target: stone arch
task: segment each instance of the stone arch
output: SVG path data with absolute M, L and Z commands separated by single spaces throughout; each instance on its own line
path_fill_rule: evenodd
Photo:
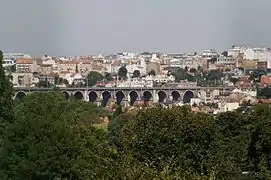
M 20 92 L 17 92 L 15 96 L 15 100 L 20 100 L 18 101 L 22 100 L 23 100 L 23 99 L 26 95 L 26 93 L 22 91 L 18 91 Z
M 175 101 L 179 101 L 181 97 L 181 93 L 179 91 L 175 90 L 171 92 L 172 100 Z
M 167 93 L 164 91 L 162 90 L 158 92 L 158 101 L 159 103 L 164 102 L 165 102 L 165 101 L 167 98 Z
M 130 91 L 129 93 L 130 101 L 130 105 L 133 106 L 139 97 L 138 93 L 135 91 Z
M 109 91 L 106 91 L 102 92 L 102 105 L 104 108 L 112 97 L 110 92 Z
M 184 92 L 183 99 L 183 103 L 185 104 L 186 103 L 190 103 L 192 97 L 193 98 L 194 97 L 194 93 L 190 90 L 188 90 Z
M 90 91 L 88 95 L 89 97 L 89 102 L 96 102 L 96 101 L 98 97 L 98 95 L 95 91 L 91 91 L 91 93 Z
M 70 97 L 70 94 L 66 91 L 62 91 L 62 93 L 66 99 L 67 101 Z
M 149 102 L 152 98 L 152 96 L 153 96 L 151 92 L 147 90 L 148 91 L 144 91 L 143 94 L 143 99 L 145 103 Z
M 120 105 L 122 101 L 125 97 L 125 95 L 123 91 L 117 91 L 116 94 L 116 101 L 117 105 Z
M 76 91 L 74 94 L 74 99 L 77 100 L 83 100 L 84 98 L 84 96 L 82 92 L 80 91 Z

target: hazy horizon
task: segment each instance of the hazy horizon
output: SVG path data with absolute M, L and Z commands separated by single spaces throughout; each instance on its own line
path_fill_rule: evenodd
M 203 1 L 193 0 L 181 0 L 161 1 L 150 0 L 146 1 L 140 0 L 135 1 L 129 0 L 117 0 L 113 1 L 97 0 L 82 0 L 78 1 L 70 0 L 49 0 L 45 1 L 27 0 L 23 1 L 7 0 L 2 0 L 1 4 L 0 19 L 1 23 L 0 34 L 0 49 L 6 52 L 24 52 L 36 55 L 74 55 L 107 54 L 121 52 L 141 52 L 145 51 L 156 52 L 200 52 L 204 49 L 216 49 L 220 51 L 230 47 L 233 44 L 242 44 L 260 46 L 271 46 L 271 37 L 269 34 L 271 27 L 267 17 L 271 16 L 269 9 L 271 1 L 267 0 L 262 0 L 249 2 L 244 0 L 235 1 L 231 0 L 207 0 Z

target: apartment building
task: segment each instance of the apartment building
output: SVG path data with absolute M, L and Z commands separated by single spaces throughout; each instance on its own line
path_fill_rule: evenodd
M 219 56 L 214 63 L 217 67 L 219 69 L 232 69 L 236 67 L 237 67 L 237 65 L 236 58 L 229 56 L 230 57 L 226 56 L 228 57 L 224 56 Z
M 74 72 L 76 71 L 77 61 L 73 60 L 59 60 L 58 65 L 58 67 L 59 71 L 70 72 Z
M 32 74 L 34 73 L 13 73 L 11 74 L 12 76 L 12 82 L 14 86 L 25 87 L 30 87 L 35 85 L 38 81 L 38 79 Z
M 15 65 L 16 59 L 19 58 L 31 58 L 31 56 L 23 53 L 3 53 L 3 67 L 7 67 L 10 66 Z
M 214 49 L 207 49 L 209 50 L 204 50 L 202 54 L 201 55 L 202 58 L 210 59 L 215 58 L 219 55 L 218 54 Z
M 246 46 L 237 46 L 233 45 L 232 48 L 231 48 L 227 50 L 228 56 L 233 56 L 231 57 L 237 58 L 240 54 L 244 54 L 244 52 L 250 47 Z
M 247 59 L 252 60 L 265 61 L 269 61 L 267 60 L 271 59 L 271 53 L 270 49 L 266 48 L 249 48 L 244 51 L 244 58 Z
M 19 58 L 17 59 L 16 60 L 16 72 L 21 73 L 30 73 L 37 72 L 38 70 L 37 61 L 33 58 Z

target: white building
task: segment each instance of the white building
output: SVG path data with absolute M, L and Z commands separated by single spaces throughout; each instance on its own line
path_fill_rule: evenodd
M 228 54 L 228 56 L 233 56 L 231 57 L 237 58 L 240 54 L 244 54 L 244 52 L 250 47 L 246 46 L 233 46 L 233 47 L 227 50 Z
M 198 107 L 201 102 L 201 99 L 199 98 L 191 98 L 190 101 L 190 106 L 197 105 Z
M 142 72 L 142 68 L 140 68 L 140 65 L 136 64 L 129 64 L 131 65 L 126 65 L 127 73 L 131 75 L 132 75 L 135 70 L 141 71 L 139 72 L 142 74 L 141 70 Z
M 169 61 L 170 67 L 182 68 L 184 65 L 183 60 L 175 58 L 174 58 Z
M 225 103 L 218 103 L 219 111 L 220 112 L 234 111 L 235 110 L 239 108 L 240 107 L 238 102 L 229 103 L 227 102 Z
M 202 58 L 210 59 L 214 58 L 218 56 L 218 54 L 215 50 L 211 49 L 207 49 L 209 50 L 204 50 L 201 56 L 202 56 Z
M 216 64 L 219 65 L 232 65 L 236 64 L 236 59 L 235 58 L 230 56 L 231 57 L 219 56 L 217 59 Z
M 237 46 L 231 49 L 228 49 L 228 56 L 232 56 L 233 58 L 237 58 L 238 55 L 241 54 L 243 55 L 244 59 L 252 60 L 256 60 L 260 61 L 267 62 L 267 68 L 271 68 L 271 50 L 268 48 L 254 48 L 246 46 L 242 46 L 238 47 Z
M 17 57 L 18 58 L 31 58 L 31 56 L 27 54 L 21 53 L 3 53 L 3 67 L 7 67 L 10 66 L 15 65 Z
M 248 48 L 244 53 L 244 58 L 247 59 L 252 60 L 267 61 L 268 57 L 270 53 L 270 51 L 266 48 Z

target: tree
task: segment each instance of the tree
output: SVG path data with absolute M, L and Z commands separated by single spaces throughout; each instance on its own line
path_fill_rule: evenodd
M 64 85 L 62 84 L 66 85 L 70 85 L 69 84 L 68 80 L 58 76 L 59 75 L 55 76 L 55 84 L 60 85 Z
M 265 87 L 261 89 L 258 88 L 257 91 L 257 97 L 260 98 L 267 98 L 267 99 L 271 98 L 271 87 Z
M 116 146 L 116 147 L 119 151 L 119 152 L 123 151 L 124 146 L 123 145 L 120 138 L 121 132 L 126 125 L 131 120 L 137 115 L 137 111 L 130 111 L 126 112 L 114 117 L 109 123 L 108 129 L 109 141 L 110 144 Z
M 76 68 L 75 72 L 78 73 L 79 73 L 78 64 L 76 64 Z
M 2 67 L 3 61 L 3 53 L 4 52 L 0 51 L 0 115 L 1 129 L 2 129 L 5 122 L 11 122 L 14 120 L 13 107 L 13 99 L 12 101 L 13 95 L 13 89 L 12 85 L 10 81 L 11 76 L 6 76 L 3 66 Z M 1 131 L 0 133 L 1 135 Z
M 192 68 L 190 69 L 190 73 L 194 73 L 198 71 L 196 70 L 198 69 Z
M 221 71 L 217 70 L 213 70 L 209 71 L 206 77 L 207 80 L 212 80 L 210 81 L 215 80 L 220 80 L 221 78 L 222 76 L 223 78 L 223 73 Z
M 242 172 L 246 171 L 246 161 L 245 163 L 246 157 L 247 146 L 249 139 L 248 132 L 246 127 L 249 123 L 246 117 L 242 113 L 236 112 L 224 112 L 226 113 L 219 114 L 217 118 L 215 118 L 215 129 L 214 133 L 216 134 L 216 139 L 213 143 L 213 150 L 211 154 L 215 154 L 213 157 L 213 164 L 221 167 L 216 170 L 217 178 L 220 179 L 224 177 L 231 177 L 232 180 L 237 176 L 243 173 Z
M 126 68 L 126 66 L 123 66 L 119 68 L 118 75 L 120 79 L 126 79 L 127 77 L 127 72 L 128 72 Z
M 180 68 L 179 70 L 174 73 L 176 83 L 177 82 L 179 82 L 181 80 L 195 81 L 196 79 L 196 77 L 186 72 L 185 71 L 185 70 Z
M 103 79 L 103 75 L 98 72 L 94 71 L 90 71 L 88 74 L 87 78 L 88 80 L 88 84 L 90 87 L 96 85 L 98 81 L 104 80 Z
M 222 54 L 223 56 L 227 57 L 228 56 L 228 52 L 227 51 L 223 51 Z
M 124 153 L 130 153 L 135 159 L 137 161 L 145 163 L 159 172 L 163 171 L 164 167 L 169 167 L 171 171 L 185 172 L 185 170 L 198 174 L 206 173 L 208 155 L 208 151 L 213 138 L 214 119 L 210 116 L 206 114 L 194 114 L 186 107 L 174 107 L 169 109 L 163 108 L 147 108 L 139 111 L 137 115 L 126 123 L 120 131 L 118 145 L 123 148 Z
M 74 110 L 75 106 L 66 101 L 62 95 L 58 93 L 33 93 L 16 107 L 16 123 L 12 124 L 6 129 L 5 134 L 4 145 L 0 152 L 0 156 L 1 160 L 0 165 L 0 176 L 4 179 L 112 179 L 113 170 L 115 158 L 115 153 L 107 145 L 106 141 L 107 135 L 103 130 L 95 128 L 92 123 L 79 120 L 78 113 Z M 28 108 L 28 112 L 24 111 Z
M 157 73 L 153 70 L 152 70 L 147 74 L 150 75 L 155 76 L 156 74 Z
M 115 110 L 113 116 L 113 118 L 118 117 L 121 113 L 122 115 L 122 106 L 120 105 L 118 105 Z
M 239 78 L 232 77 L 228 80 L 231 82 L 235 85 L 239 80 Z
M 138 70 L 134 70 L 132 77 L 135 78 L 141 77 L 140 76 L 140 71 Z
M 198 66 L 197 69 L 198 71 L 202 72 L 203 70 L 201 66 Z
M 45 80 L 42 80 L 38 82 L 38 87 L 47 88 L 49 88 L 53 86 L 48 80 L 48 78 L 45 78 Z
M 189 68 L 186 66 L 185 65 L 184 71 L 187 72 L 188 72 Z
M 104 76 L 104 78 L 108 81 L 113 81 L 114 80 L 111 73 L 107 73 L 107 71 Z
M 270 179 L 271 177 L 271 160 L 270 156 L 271 152 L 271 130 L 270 132 L 271 122 L 270 116 L 271 110 L 270 105 L 257 105 L 259 106 L 255 106 L 253 111 L 249 117 L 249 121 L 251 121 L 252 126 L 248 126 L 248 131 L 251 132 L 249 141 L 247 154 L 248 166 L 249 171 L 255 176 L 254 179 Z
M 16 72 L 16 65 L 15 64 L 4 68 L 4 70 L 8 71 L 9 72 Z
M 261 76 L 266 75 L 266 71 L 259 69 L 252 71 L 251 75 L 250 73 L 250 78 L 248 78 L 254 82 L 260 82 L 260 80 Z

